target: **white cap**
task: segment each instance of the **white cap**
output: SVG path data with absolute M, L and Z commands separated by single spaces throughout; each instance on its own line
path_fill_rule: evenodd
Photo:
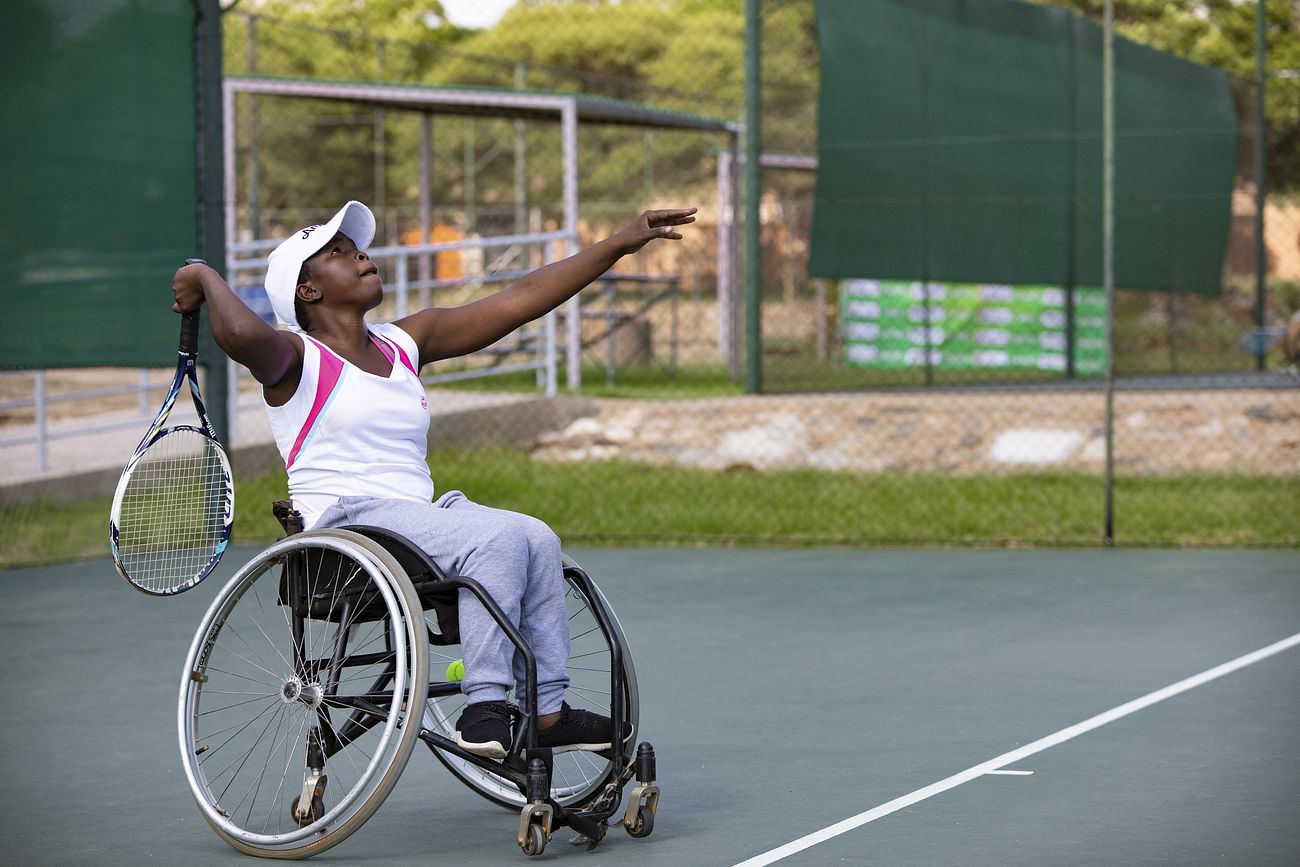
M 278 245 L 270 255 L 266 279 L 266 291 L 276 316 L 282 324 L 297 327 L 294 309 L 294 300 L 302 263 L 321 249 L 341 231 L 361 250 L 368 248 L 375 236 L 376 222 L 370 208 L 358 201 L 348 201 L 326 224 L 307 226 L 299 229 Z

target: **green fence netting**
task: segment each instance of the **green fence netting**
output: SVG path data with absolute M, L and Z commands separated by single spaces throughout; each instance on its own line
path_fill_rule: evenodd
M 2 111 L 8 122 L 0 143 L 4 196 L 0 198 L 0 246 L 6 266 L 0 273 L 0 367 L 23 368 L 158 364 L 176 341 L 176 323 L 166 304 L 172 271 L 199 249 L 196 166 L 195 68 L 195 5 L 187 0 L 136 0 L 124 3 L 66 0 L 18 0 L 6 9 Z
M 810 271 L 816 276 L 1071 286 L 1101 284 L 1102 38 L 1100 27 L 1070 12 L 1006 0 L 817 0 L 821 77 L 818 178 Z M 1237 156 L 1238 123 L 1225 74 L 1128 41 L 1116 39 L 1116 283 L 1125 288 L 1219 294 Z

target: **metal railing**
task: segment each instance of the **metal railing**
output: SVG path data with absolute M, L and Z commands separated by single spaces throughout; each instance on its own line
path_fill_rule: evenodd
M 17 398 L 0 401 L 0 414 L 27 408 L 34 408 L 34 424 L 31 432 L 0 435 L 0 448 L 35 444 L 36 468 L 42 472 L 49 469 L 49 443 L 56 440 L 72 438 L 86 434 L 140 426 L 143 419 L 150 418 L 157 407 L 150 401 L 150 391 L 167 389 L 172 381 L 169 376 L 155 381 L 151 379 L 152 369 L 140 368 L 135 383 L 75 390 L 51 395 L 48 387 L 46 370 L 2 372 L 0 378 L 12 378 L 29 375 L 33 376 L 33 396 L 29 398 Z M 49 406 L 56 403 L 82 401 L 135 393 L 137 415 L 107 419 L 100 417 L 86 423 L 51 429 L 49 421 Z

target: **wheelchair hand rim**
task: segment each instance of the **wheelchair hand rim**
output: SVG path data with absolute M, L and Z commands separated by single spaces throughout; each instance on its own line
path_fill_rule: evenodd
M 372 761 L 348 792 L 348 796 L 337 803 L 318 820 L 296 830 L 280 834 L 255 834 L 237 825 L 217 809 L 208 786 L 198 779 L 189 757 L 190 748 L 186 721 L 195 717 L 194 693 L 188 688 L 191 677 L 217 638 L 213 628 L 218 619 L 229 613 L 255 578 L 260 577 L 277 557 L 297 548 L 298 538 L 290 537 L 271 545 L 254 561 L 244 566 L 223 587 L 209 607 L 192 642 L 182 674 L 180 700 L 178 704 L 178 736 L 184 770 L 194 799 L 207 820 L 217 829 L 249 845 L 271 849 L 292 845 L 317 836 L 339 818 L 343 811 L 370 790 L 379 771 L 379 764 Z M 403 620 L 395 595 L 382 576 L 378 566 L 368 552 L 346 541 L 318 535 L 314 543 L 353 559 L 361 565 L 380 593 L 389 614 L 395 620 Z M 408 643 L 400 643 L 395 650 L 397 663 L 393 688 L 395 696 L 407 691 L 406 655 L 413 650 Z M 387 721 L 375 751 L 376 756 L 383 753 L 405 720 L 409 720 L 411 713 L 409 709 L 404 713 L 399 711 Z M 241 584 L 247 585 L 237 594 Z

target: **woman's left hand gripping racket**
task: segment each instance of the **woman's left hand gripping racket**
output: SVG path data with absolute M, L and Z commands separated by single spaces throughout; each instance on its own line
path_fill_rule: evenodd
M 177 370 L 164 403 L 123 471 L 114 496 L 110 524 L 110 544 L 117 571 L 135 588 L 151 595 L 173 595 L 194 587 L 216 567 L 228 544 L 232 528 L 234 497 L 230 463 L 216 436 L 201 398 L 196 369 L 199 311 L 182 314 Z M 186 381 L 202 428 L 185 425 L 163 428 Z

